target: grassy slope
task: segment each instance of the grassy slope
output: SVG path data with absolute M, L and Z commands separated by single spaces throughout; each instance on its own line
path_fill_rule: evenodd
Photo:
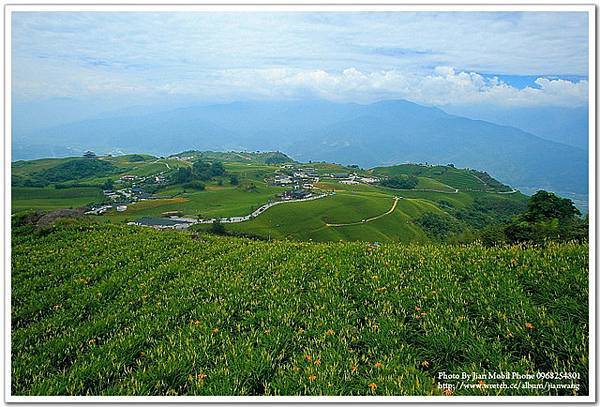
M 55 189 L 51 187 L 44 188 L 22 187 L 11 187 L 12 213 L 22 210 L 29 209 L 50 210 L 62 208 L 77 208 L 101 200 L 103 196 L 101 190 L 97 188 L 86 187 L 82 187 L 63 189 Z
M 448 167 L 425 167 L 413 164 L 374 169 L 374 173 L 399 174 L 424 174 L 433 178 L 420 175 L 418 188 L 438 190 L 443 192 L 399 190 L 368 185 L 345 185 L 329 178 L 323 178 L 317 186 L 326 191 L 336 191 L 335 196 L 312 202 L 288 203 L 271 208 L 255 220 L 228 226 L 231 230 L 259 235 L 264 237 L 322 241 L 352 240 L 375 241 L 427 241 L 424 232 L 411 221 L 426 212 L 443 213 L 436 204 L 443 200 L 458 208 L 471 204 L 477 192 L 465 192 L 453 193 L 456 188 L 481 186 L 481 182 L 466 172 Z M 270 176 L 281 166 L 244 162 L 226 162 L 225 166 L 228 172 L 238 174 L 242 186 L 238 188 L 230 185 L 226 176 L 222 187 L 211 181 L 205 191 L 184 190 L 181 186 L 170 187 L 158 193 L 168 199 L 140 202 L 129 206 L 126 212 L 111 211 L 101 220 L 116 222 L 123 222 L 147 216 L 158 216 L 167 211 L 182 211 L 186 216 L 225 217 L 246 215 L 287 189 L 266 185 L 264 178 Z M 68 190 L 53 190 L 49 188 L 28 191 L 16 188 L 13 200 L 13 211 L 28 208 L 38 208 L 49 209 L 81 206 L 98 200 L 98 193 L 87 190 L 89 195 L 72 199 L 73 193 Z M 123 173 L 145 175 L 167 170 L 167 164 L 173 169 L 190 163 L 173 159 L 158 159 L 148 156 L 144 162 L 130 162 L 128 156 L 102 158 L 123 169 Z M 340 227 L 327 227 L 325 223 L 352 223 L 383 214 L 389 210 L 394 196 L 403 197 L 393 213 L 375 221 L 363 224 Z M 310 163 L 300 165 L 322 174 L 356 171 L 357 170 L 328 163 Z M 38 160 L 19 165 L 17 171 L 25 172 L 24 166 L 36 172 L 42 166 L 56 165 L 61 160 Z M 495 198 L 513 200 L 526 198 L 520 194 L 501 195 L 489 194 Z M 247 192 L 244 187 L 253 182 L 259 189 L 255 192 Z M 104 182 L 105 178 L 78 180 L 91 184 Z M 40 194 L 45 191 L 49 192 L 46 197 L 40 195 L 34 200 L 30 200 L 29 193 Z
M 567 244 L 525 249 L 514 247 L 384 245 L 373 249 L 362 243 L 322 243 L 262 242 L 229 238 L 206 237 L 198 241 L 187 234 L 113 225 L 59 227 L 47 236 L 12 235 L 12 394 L 197 395 L 321 394 L 342 395 L 426 395 L 442 393 L 436 387 L 437 372 L 536 371 L 579 372 L 580 394 L 586 394 L 588 374 L 588 253 L 587 246 Z M 497 389 L 456 390 L 455 394 L 496 395 Z M 546 390 L 507 390 L 500 394 L 549 394 Z
M 477 190 L 486 189 L 487 185 L 463 169 L 459 169 L 443 166 L 428 167 L 415 164 L 405 164 L 395 166 L 374 168 L 373 173 L 378 174 L 392 176 L 401 174 L 414 175 L 430 178 L 438 181 L 451 187 L 461 189 L 473 189 Z
M 407 241 L 422 241 L 426 239 L 422 231 L 416 226 L 410 222 L 411 218 L 417 216 L 427 209 L 435 212 L 440 210 L 427 202 L 415 200 L 400 200 L 394 212 L 382 218 L 364 224 L 340 227 L 328 227 L 326 223 L 349 223 L 356 222 L 383 214 L 391 208 L 393 201 L 392 196 L 372 196 L 365 194 L 355 195 L 338 191 L 336 195 L 309 202 L 293 203 L 286 203 L 274 207 L 252 221 L 236 224 L 227 225 L 227 229 L 275 238 L 286 238 L 302 240 L 328 241 L 345 240 L 390 241 L 394 240 Z
M 185 216 L 196 216 L 200 214 L 204 217 L 225 217 L 246 215 L 274 197 L 284 189 L 268 186 L 264 183 L 256 182 L 257 190 L 253 192 L 246 191 L 242 188 L 230 186 L 210 186 L 204 191 L 193 191 L 183 192 L 182 188 L 173 188 L 164 192 L 168 194 L 176 194 L 175 199 L 163 199 L 139 202 L 129 206 L 127 211 L 122 213 L 112 212 L 109 215 L 111 221 L 131 220 L 146 216 L 158 216 L 165 211 L 182 211 Z
M 336 195 L 308 202 L 282 204 L 269 209 L 263 214 L 253 220 L 243 223 L 227 225 L 227 229 L 266 237 L 321 241 L 354 240 L 387 242 L 392 241 L 427 241 L 427 237 L 421 229 L 411 221 L 426 212 L 443 213 L 435 204 L 436 200 L 444 199 L 459 207 L 471 202 L 472 198 L 469 194 L 463 193 L 456 194 L 432 192 L 401 191 L 388 188 L 383 188 L 367 185 L 347 185 L 331 180 L 319 182 L 318 187 L 326 191 L 335 191 Z M 385 213 L 391 208 L 394 196 L 405 197 L 399 201 L 394 212 L 377 220 L 363 224 L 339 227 L 328 227 L 325 223 L 349 223 L 356 222 Z

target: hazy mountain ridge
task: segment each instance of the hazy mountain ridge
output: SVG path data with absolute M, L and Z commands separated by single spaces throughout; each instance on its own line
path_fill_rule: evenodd
M 289 102 L 235 102 L 229 104 L 185 107 L 152 114 L 111 117 L 80 121 L 37 131 L 15 134 L 15 154 L 23 144 L 50 144 L 73 150 L 93 149 L 103 153 L 115 150 L 142 152 L 164 155 L 188 149 L 212 150 L 280 150 L 300 160 L 323 160 L 369 167 L 407 162 L 454 163 L 460 166 L 484 169 L 502 181 L 516 186 L 546 188 L 550 190 L 587 193 L 587 153 L 583 149 L 543 139 L 519 129 L 453 115 L 434 107 L 427 107 L 401 100 L 390 100 L 366 105 L 317 101 Z

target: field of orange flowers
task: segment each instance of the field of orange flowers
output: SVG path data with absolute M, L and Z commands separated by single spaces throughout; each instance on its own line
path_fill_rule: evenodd
M 588 245 L 554 244 L 543 247 L 500 247 L 400 244 L 264 242 L 113 225 L 74 224 L 42 233 L 16 228 L 12 235 L 12 329 L 11 384 L 13 395 L 437 395 L 576 395 L 588 393 Z M 577 388 L 495 388 L 493 380 L 478 378 L 476 387 L 460 388 L 457 381 L 443 379 L 441 375 L 492 371 L 535 375 L 531 383 L 545 383 L 554 372 L 568 372 L 571 376 L 552 379 L 552 383 L 577 384 Z

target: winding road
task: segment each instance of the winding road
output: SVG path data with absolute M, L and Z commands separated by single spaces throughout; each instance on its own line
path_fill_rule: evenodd
M 248 215 L 236 217 L 224 217 L 219 219 L 221 223 L 238 223 L 250 220 L 258 216 L 263 213 L 268 209 L 276 205 L 287 203 L 311 201 L 329 196 L 331 194 L 319 194 L 307 198 L 291 200 L 277 201 L 270 202 L 263 205 Z M 190 224 L 211 224 L 216 222 L 217 218 L 197 220 L 193 218 L 177 217 L 170 217 L 172 220 L 184 222 Z

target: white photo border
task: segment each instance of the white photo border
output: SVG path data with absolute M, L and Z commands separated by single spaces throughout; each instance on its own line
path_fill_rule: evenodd
M 575 4 L 544 2 L 533 0 L 526 3 L 509 3 L 505 2 L 485 3 L 470 1 L 455 3 L 444 0 L 411 4 L 396 1 L 382 0 L 371 3 L 364 1 L 327 1 L 321 2 L 310 0 L 302 3 L 267 0 L 258 2 L 243 0 L 231 2 L 205 2 L 166 4 L 151 0 L 143 2 L 132 1 L 122 2 L 111 0 L 100 3 L 84 3 L 67 0 L 57 3 L 31 3 L 3 0 L 4 10 L 3 29 L 4 41 L 3 66 L 4 82 L 3 114 L 4 140 L 2 146 L 4 162 L 3 171 L 4 198 L 3 202 L 4 278 L 0 279 L 4 296 L 4 333 L 2 337 L 4 370 L 4 403 L 11 403 L 168 403 L 196 403 L 217 404 L 250 403 L 254 404 L 305 403 L 362 403 L 502 403 L 596 403 L 596 205 L 596 17 L 597 1 Z M 151 11 L 155 12 L 200 11 L 206 12 L 235 11 L 251 12 L 262 11 L 285 11 L 289 12 L 312 11 L 326 12 L 331 11 L 506 11 L 587 12 L 589 20 L 588 56 L 589 112 L 589 171 L 588 210 L 590 222 L 589 227 L 589 356 L 589 394 L 585 396 L 454 396 L 450 397 L 434 396 L 16 396 L 11 394 L 11 242 L 10 235 L 11 199 L 11 13 L 23 11 L 41 12 L 46 11 L 116 11 Z

